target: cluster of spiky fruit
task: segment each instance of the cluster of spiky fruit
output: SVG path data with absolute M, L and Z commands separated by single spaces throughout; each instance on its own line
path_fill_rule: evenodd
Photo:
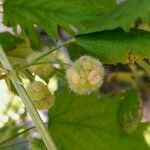
M 54 98 L 52 94 L 50 92 L 47 86 L 43 83 L 39 81 L 35 81 L 31 83 L 27 86 L 27 92 L 31 100 L 35 106 L 38 110 L 47 109 L 52 107 L 54 103 Z
M 88 56 L 82 56 L 82 57 L 75 61 L 72 66 L 67 69 L 66 72 L 66 76 L 70 89 L 75 92 L 75 93 L 80 95 L 83 94 L 89 94 L 97 89 L 102 85 L 103 81 L 104 73 L 104 69 L 100 61 L 92 57 Z M 47 109 L 53 106 L 54 102 L 54 98 L 53 96 L 48 89 L 48 87 L 43 83 L 39 81 L 35 81 L 31 83 L 30 83 L 27 88 L 27 92 L 32 101 L 36 108 L 40 110 L 43 109 Z
M 81 57 L 73 63 L 73 65 L 67 69 L 66 74 L 66 76 L 69 86 L 71 90 L 78 94 L 89 94 L 93 91 L 94 91 L 102 85 L 103 81 L 104 73 L 104 69 L 100 61 L 92 57 L 88 56 L 83 56 Z

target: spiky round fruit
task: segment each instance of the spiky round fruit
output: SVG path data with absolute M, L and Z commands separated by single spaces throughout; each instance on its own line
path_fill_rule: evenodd
M 27 92 L 31 100 L 37 109 L 41 110 L 43 109 L 47 109 L 52 107 L 54 103 L 54 98 L 53 96 L 48 89 L 48 87 L 43 83 L 39 81 L 34 81 L 34 82 L 29 84 L 27 87 Z
M 35 73 L 35 74 L 43 76 L 43 75 L 46 76 L 50 75 L 54 70 L 54 68 L 52 64 L 50 63 L 49 58 L 50 57 L 44 57 L 44 58 L 38 61 L 39 62 L 36 62 L 40 64 L 36 64 L 32 66 L 29 67 L 31 68 L 29 68 L 31 72 Z M 35 59 L 41 55 L 41 53 L 39 52 L 33 52 L 28 58 L 28 62 L 30 62 L 34 59 Z
M 75 61 L 72 66 L 68 68 L 66 72 L 66 76 L 69 86 L 71 90 L 78 94 L 89 94 L 93 91 L 94 91 L 102 85 L 103 81 L 104 73 L 104 69 L 100 61 L 90 56 L 82 56 L 82 57 Z

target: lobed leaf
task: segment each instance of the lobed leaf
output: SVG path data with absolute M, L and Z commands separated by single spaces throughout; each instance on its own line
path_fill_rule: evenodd
M 84 33 L 88 33 L 100 31 L 105 30 L 110 30 L 118 27 L 122 27 L 123 29 L 128 30 L 132 27 L 137 19 L 142 19 L 144 22 L 149 23 L 150 23 L 150 1 L 148 0 L 126 0 L 126 1 L 120 4 L 112 10 L 99 17 L 99 19 L 93 24 L 87 27 L 87 28 L 84 32 Z
M 49 116 L 50 120 L 48 124 L 50 133 L 52 136 L 59 150 L 84 150 L 82 149 L 91 150 L 128 150 L 134 150 L 132 149 L 141 150 L 147 150 L 150 148 L 146 142 L 144 135 L 145 133 L 150 136 L 149 132 L 146 131 L 150 124 L 146 123 L 141 123 L 136 131 L 128 135 L 124 131 L 122 127 L 119 122 L 118 116 L 118 112 L 120 105 L 121 97 L 129 91 L 113 97 L 112 94 L 109 94 L 100 98 L 95 94 L 88 96 L 78 96 L 71 92 L 65 89 L 61 89 L 55 94 L 56 98 L 55 104 L 53 108 L 49 112 Z M 131 97 L 136 98 L 134 91 L 132 94 L 130 92 Z
M 54 0 L 37 0 L 39 1 L 31 0 L 5 0 L 4 3 L 4 23 L 9 26 L 15 27 L 19 24 L 22 28 L 22 29 L 28 33 L 30 33 L 34 25 L 35 24 L 40 26 L 51 35 L 56 36 L 57 36 L 57 26 L 60 25 L 62 26 L 69 31 L 70 31 L 69 25 L 73 25 L 77 27 L 79 30 L 84 29 L 84 27 L 88 24 L 90 24 L 96 20 L 100 16 L 107 11 L 113 8 L 116 4 L 115 0 L 94 0 L 96 1 L 90 0 Z

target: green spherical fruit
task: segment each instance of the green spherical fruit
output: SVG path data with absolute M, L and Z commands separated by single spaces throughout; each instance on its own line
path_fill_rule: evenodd
M 27 87 L 27 92 L 31 100 L 37 109 L 41 110 L 43 109 L 47 109 L 52 107 L 54 103 L 54 98 L 53 96 L 48 89 L 48 87 L 43 83 L 39 81 L 34 81 L 34 82 L 29 84 Z
M 89 94 L 93 91 L 94 91 L 102 85 L 103 81 L 104 73 L 104 69 L 100 61 L 92 57 L 88 56 L 82 56 L 82 57 L 75 61 L 72 66 L 68 68 L 66 72 L 66 76 L 69 86 L 71 90 L 78 94 Z

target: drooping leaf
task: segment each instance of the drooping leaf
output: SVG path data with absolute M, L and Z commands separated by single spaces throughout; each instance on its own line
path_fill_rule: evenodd
M 34 29 L 34 24 L 33 26 L 32 22 L 26 22 L 24 26 L 24 24 L 20 24 L 22 29 L 23 29 L 23 35 L 27 36 L 30 42 L 30 44 L 33 50 L 38 51 L 41 47 L 41 41 L 40 34 L 37 32 L 35 31 L 37 31 L 35 27 Z
M 80 35 L 75 37 L 76 41 L 77 44 L 83 48 L 83 50 L 89 53 L 93 54 L 99 58 L 104 63 L 111 64 L 122 63 L 126 63 L 130 62 L 130 57 L 131 55 L 135 57 L 134 59 L 137 60 L 145 58 L 150 58 L 150 32 L 139 30 L 131 30 L 131 32 L 125 32 L 122 30 L 117 29 L 117 30 L 108 31 L 104 31 L 95 33 Z
M 17 37 L 8 32 L 1 32 L 0 35 L 0 43 L 6 52 L 9 51 L 10 51 L 16 48 L 17 45 L 23 43 L 24 41 L 24 40 Z
M 118 116 L 118 112 L 120 105 L 121 98 L 124 94 L 119 95 L 114 97 L 110 94 L 100 98 L 95 94 L 88 96 L 78 96 L 71 92 L 65 89 L 60 90 L 55 94 L 56 98 L 55 104 L 53 108 L 49 112 L 49 130 L 59 150 L 84 150 L 82 149 L 91 150 L 128 150 L 134 150 L 132 149 L 141 150 L 147 150 L 150 148 L 147 144 L 143 135 L 144 133 L 150 134 L 146 131 L 150 124 L 146 123 L 141 123 L 135 132 L 128 135 L 123 130 L 119 122 Z M 131 93 L 131 97 L 135 98 L 134 94 L 136 93 Z
M 24 31 L 30 31 L 34 24 L 41 26 L 45 31 L 51 35 L 56 36 L 57 34 L 57 25 L 62 25 L 65 29 L 70 30 L 69 27 L 71 24 L 75 26 L 80 30 L 84 28 L 87 24 L 90 24 L 96 20 L 99 16 L 116 6 L 116 4 L 115 0 L 94 0 L 96 1 L 90 0 L 54 0 L 37 0 L 39 1 L 31 0 L 5 0 L 4 3 L 4 23 L 9 26 L 16 27 L 16 25 L 20 24 Z
M 150 1 L 148 0 L 126 0 L 126 1 L 122 3 L 112 10 L 99 17 L 98 21 L 97 21 L 92 25 L 88 27 L 87 28 L 85 31 L 87 33 L 95 32 L 105 30 L 109 30 L 119 27 L 125 28 L 123 29 L 127 30 L 133 26 L 135 21 L 138 19 L 142 19 L 145 22 L 150 23 Z

